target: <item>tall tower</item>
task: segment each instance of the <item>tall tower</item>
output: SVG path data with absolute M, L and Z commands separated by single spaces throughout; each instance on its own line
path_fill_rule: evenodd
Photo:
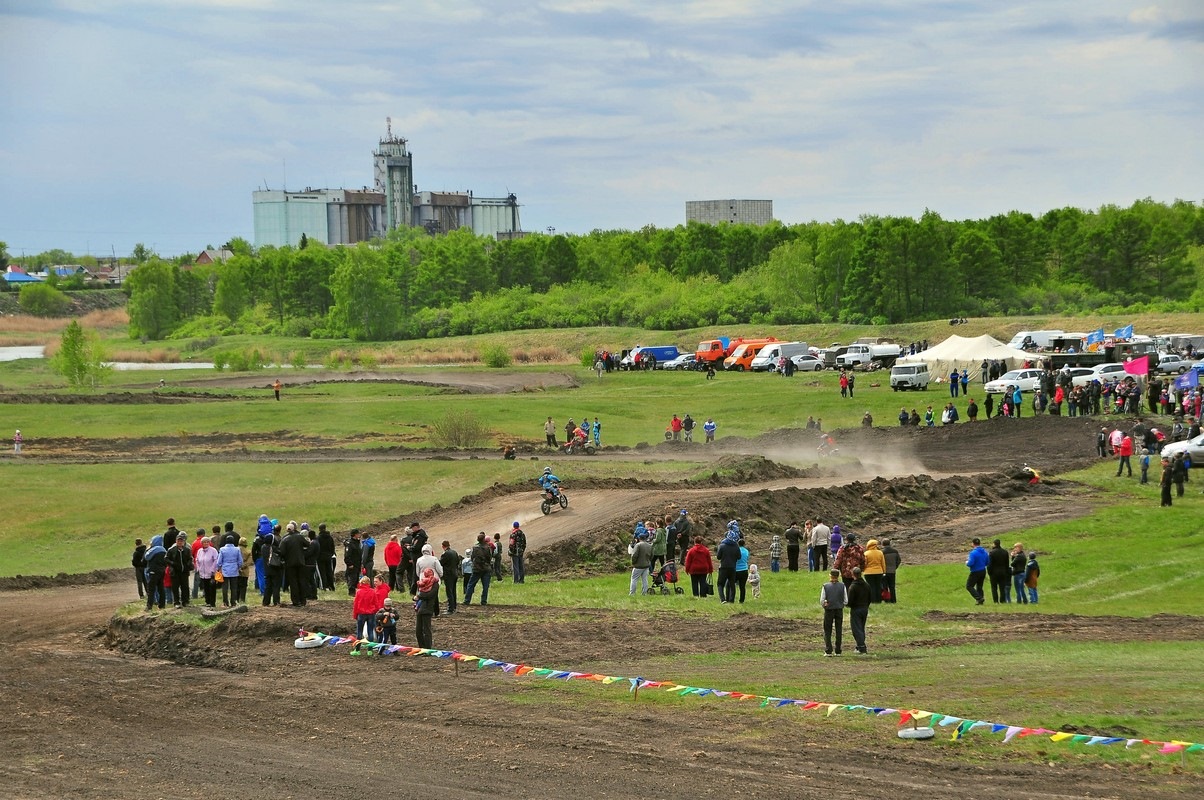
M 380 140 L 378 148 L 374 153 L 374 184 L 377 191 L 384 193 L 386 201 L 385 216 L 386 230 L 412 225 L 413 201 L 414 186 L 411 155 L 406 148 L 406 139 L 393 136 L 391 128 L 391 118 L 387 118 L 387 134 Z

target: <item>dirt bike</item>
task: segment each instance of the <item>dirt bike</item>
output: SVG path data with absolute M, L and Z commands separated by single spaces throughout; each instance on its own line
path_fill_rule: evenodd
M 822 457 L 825 457 L 839 454 L 839 449 L 835 446 L 835 442 L 827 437 L 821 439 L 817 449 L 817 454 Z
M 544 515 L 548 515 L 554 506 L 558 505 L 562 509 L 567 509 L 568 505 L 568 499 L 566 494 L 560 488 L 558 483 L 553 488 L 543 490 L 541 494 L 541 510 Z
M 566 454 L 569 455 L 584 453 L 588 455 L 593 455 L 596 451 L 596 446 L 587 440 L 574 439 L 572 442 L 562 445 L 560 449 Z

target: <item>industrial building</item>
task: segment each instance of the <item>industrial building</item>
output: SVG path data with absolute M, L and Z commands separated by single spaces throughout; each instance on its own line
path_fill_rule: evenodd
M 686 201 L 686 220 L 714 225 L 725 222 L 736 224 L 767 225 L 773 220 L 772 200 L 724 199 L 720 200 Z
M 405 226 L 421 227 L 433 234 L 469 227 L 476 235 L 511 238 L 521 235 L 517 197 L 512 194 L 502 198 L 478 198 L 471 192 L 418 192 L 414 182 L 413 157 L 407 148 L 407 140 L 394 135 L 388 118 L 386 133 L 373 152 L 374 190 L 310 189 L 300 192 L 281 190 L 263 190 L 253 192 L 255 246 L 297 246 L 303 233 L 308 240 L 332 245 L 351 244 L 385 236 L 388 231 Z
M 304 191 L 264 190 L 253 192 L 254 234 L 256 247 L 271 246 L 298 246 L 303 233 L 308 240 L 329 245 L 351 244 L 383 236 L 385 231 L 384 219 L 385 197 L 382 193 L 365 190 L 308 189 Z

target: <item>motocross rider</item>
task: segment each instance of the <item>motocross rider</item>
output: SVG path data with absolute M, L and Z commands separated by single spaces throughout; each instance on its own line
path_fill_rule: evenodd
M 554 497 L 559 497 L 559 490 L 558 486 L 560 479 L 553 474 L 550 467 L 545 467 L 542 474 L 536 479 L 544 491 L 548 492 Z

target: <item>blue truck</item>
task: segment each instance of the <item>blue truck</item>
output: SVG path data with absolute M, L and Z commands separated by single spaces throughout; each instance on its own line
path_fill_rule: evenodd
M 679 349 L 674 344 L 665 346 L 637 346 L 627 353 L 620 362 L 620 369 L 655 369 L 680 355 Z

